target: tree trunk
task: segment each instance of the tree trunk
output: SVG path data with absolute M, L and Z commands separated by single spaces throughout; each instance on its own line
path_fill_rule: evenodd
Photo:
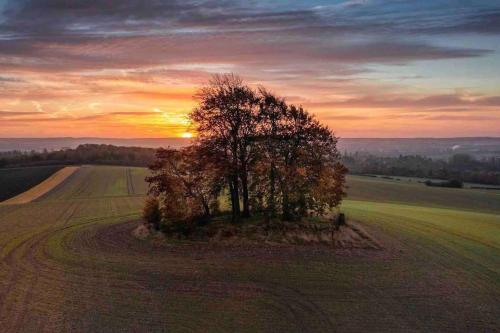
M 240 168 L 238 169 L 241 182 L 242 192 L 243 207 L 243 211 L 242 216 L 246 218 L 250 216 L 250 204 L 249 200 L 248 179 L 247 153 L 247 147 L 245 143 L 241 143 L 239 151 L 239 158 Z
M 242 184 L 243 204 L 243 211 L 242 216 L 246 218 L 251 216 L 250 215 L 249 198 L 247 179 L 245 178 L 247 177 L 243 177 Z
M 283 191 L 283 196 L 282 201 L 283 199 L 282 206 L 282 220 L 285 221 L 290 221 L 292 218 L 290 210 L 290 205 L 289 201 L 288 192 L 287 191 Z
M 203 207 L 205 216 L 209 217 L 211 214 L 209 206 L 204 200 L 203 203 Z
M 230 177 L 228 177 L 227 180 L 229 191 L 229 196 L 231 203 L 231 209 L 232 215 L 234 212 L 234 203 L 233 188 L 232 181 Z
M 232 211 L 232 221 L 234 222 L 238 222 L 240 217 L 240 212 L 239 191 L 239 185 L 238 176 L 233 174 L 232 179 L 231 191 Z
M 272 118 L 271 123 L 272 124 L 271 131 L 271 140 L 268 140 L 267 143 L 270 155 L 271 164 L 270 165 L 270 181 L 269 198 L 268 207 L 270 212 L 269 217 L 273 218 L 277 216 L 276 198 L 276 168 L 275 161 L 277 156 L 276 149 L 275 141 L 277 137 L 277 122 L 276 118 Z
M 232 209 L 232 222 L 238 222 L 240 217 L 240 213 L 239 190 L 239 168 L 238 157 L 239 159 L 238 152 L 238 148 L 237 137 L 233 138 L 231 155 L 232 155 L 231 168 L 232 166 L 231 174 L 231 178 L 230 182 L 232 183 L 230 187 L 231 187 Z
M 243 165 L 241 172 L 242 193 L 243 199 L 243 211 L 242 216 L 245 217 L 250 217 L 250 209 L 248 185 L 248 177 L 246 165 Z
M 271 162 L 270 173 L 270 185 L 269 200 L 268 204 L 270 217 L 275 217 L 276 215 L 276 193 L 275 195 L 276 190 L 275 186 L 276 181 L 275 177 L 276 178 L 275 174 L 276 172 L 274 162 Z

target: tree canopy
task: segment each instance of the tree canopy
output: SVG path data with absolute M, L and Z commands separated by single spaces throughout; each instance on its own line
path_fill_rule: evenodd
M 193 145 L 181 150 L 158 150 L 156 162 L 150 167 L 154 175 L 149 178 L 151 194 L 161 199 L 165 218 L 172 218 L 213 215 L 222 194 L 227 194 L 230 203 L 232 220 L 236 222 L 257 213 L 270 217 L 280 216 L 283 220 L 297 220 L 309 215 L 320 215 L 339 205 L 344 195 L 345 176 L 347 169 L 342 165 L 337 147 L 337 139 L 332 131 L 300 106 L 292 105 L 264 88 L 252 89 L 236 75 L 217 75 L 195 95 L 199 103 L 189 116 L 198 135 Z

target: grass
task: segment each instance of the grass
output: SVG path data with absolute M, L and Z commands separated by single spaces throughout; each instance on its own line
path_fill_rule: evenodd
M 96 331 L 247 332 L 270 331 L 282 332 L 436 331 L 496 331 L 500 324 L 498 313 L 500 292 L 500 208 L 494 193 L 469 190 L 458 192 L 435 192 L 450 189 L 404 186 L 384 179 L 374 183 L 367 179 L 350 177 L 350 199 L 345 201 L 342 208 L 350 218 L 356 219 L 384 244 L 384 251 L 335 251 L 326 247 L 270 246 L 225 248 L 212 245 L 182 243 L 168 246 L 154 241 L 139 241 L 129 235 L 139 217 L 146 189 L 144 181 L 146 170 L 138 168 L 112 167 L 83 167 L 67 181 L 36 202 L 26 204 L 0 207 L 0 326 L 5 331 Z
M 15 196 L 23 192 L 40 183 L 62 168 L 64 166 L 40 166 L 38 167 L 6 168 L 0 169 L 0 202 Z
M 480 263 L 496 274 L 500 274 L 500 258 L 498 254 L 500 250 L 500 216 L 496 214 L 480 213 L 450 209 L 422 207 L 398 204 L 384 204 L 372 202 L 348 201 L 342 207 L 347 213 L 364 222 L 379 226 L 385 230 L 396 233 L 404 233 L 430 240 L 457 251 L 462 251 L 463 258 L 473 259 L 475 263 Z
M 370 177 L 356 176 L 350 176 L 347 178 L 348 192 L 347 200 L 354 200 L 395 203 L 401 203 L 420 206 L 443 208 L 453 208 L 461 210 L 479 211 L 500 214 L 500 192 L 496 191 L 475 189 L 457 189 L 451 188 L 429 187 L 424 184 L 412 182 L 403 182 Z

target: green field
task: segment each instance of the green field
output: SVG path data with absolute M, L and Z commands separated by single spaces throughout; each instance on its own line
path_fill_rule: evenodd
M 0 169 L 0 202 L 7 199 L 15 196 L 23 192 L 40 183 L 59 170 L 64 166 L 40 166 L 38 167 L 6 168 Z
M 498 331 L 500 325 L 500 202 L 498 194 L 487 191 L 428 188 L 420 184 L 408 184 L 358 177 L 349 177 L 349 196 L 342 208 L 350 218 L 358 221 L 385 246 L 383 250 L 335 250 L 325 247 L 289 246 L 241 246 L 228 248 L 205 244 L 187 244 L 167 245 L 162 242 L 137 240 L 130 235 L 137 223 L 146 189 L 144 181 L 146 169 L 119 167 L 82 167 L 77 173 L 36 202 L 22 205 L 0 206 L 0 326 L 4 332 L 100 331 L 237 332 L 277 331 L 289 332 L 432 331 L 437 332 Z
M 453 208 L 459 210 L 468 210 L 478 212 L 486 212 L 500 214 L 500 191 L 488 190 L 458 189 L 452 188 L 430 187 L 418 182 L 409 182 L 369 177 L 355 176 L 349 176 L 347 184 L 348 186 L 348 200 L 356 200 L 395 203 L 441 208 Z

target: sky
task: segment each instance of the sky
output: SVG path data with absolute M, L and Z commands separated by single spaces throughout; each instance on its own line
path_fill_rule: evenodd
M 197 103 L 192 96 L 215 73 L 236 73 L 254 88 L 262 84 L 291 103 L 301 104 L 342 137 L 423 137 L 500 136 L 500 1 L 418 0 L 271 1 L 183 0 L 176 1 L 142 0 L 0 0 L 0 137 L 187 137 L 193 134 L 187 115 Z

